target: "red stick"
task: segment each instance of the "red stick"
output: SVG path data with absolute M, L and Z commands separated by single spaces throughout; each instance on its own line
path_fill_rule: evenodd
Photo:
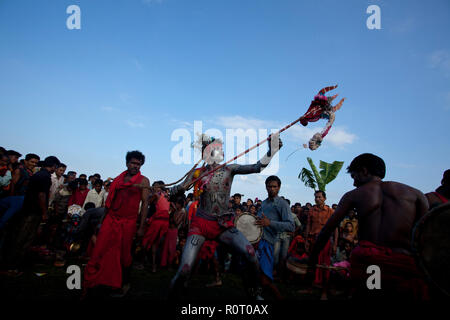
M 247 150 L 238 155 L 224 163 L 211 170 L 210 171 L 205 173 L 194 180 L 189 184 L 189 186 L 194 184 L 201 179 L 206 176 L 210 174 L 223 167 L 231 162 L 235 161 L 235 160 L 251 151 L 267 141 L 268 141 L 269 137 L 266 138 Z M 301 117 L 278 131 L 276 134 L 278 134 L 286 130 L 295 124 L 300 121 Z

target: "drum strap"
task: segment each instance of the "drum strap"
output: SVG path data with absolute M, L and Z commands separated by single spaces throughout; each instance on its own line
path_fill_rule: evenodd
M 447 199 L 443 196 L 437 192 L 433 192 L 433 194 L 439 198 L 443 203 L 447 203 L 448 201 L 448 199 Z

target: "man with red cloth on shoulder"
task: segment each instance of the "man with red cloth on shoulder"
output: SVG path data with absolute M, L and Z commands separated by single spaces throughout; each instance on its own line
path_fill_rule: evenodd
M 126 159 L 127 170 L 114 179 L 111 185 L 105 206 L 105 215 L 90 259 L 84 271 L 84 290 L 99 286 L 106 286 L 115 289 L 121 289 L 120 295 L 125 295 L 130 287 L 129 277 L 132 261 L 131 250 L 133 239 L 136 233 L 136 223 L 138 218 L 140 201 L 142 201 L 140 213 L 141 218 L 137 235 L 140 239 L 144 234 L 144 223 L 147 216 L 150 185 L 149 179 L 140 173 L 140 167 L 145 163 L 145 156 L 139 151 L 127 152 Z
M 359 236 L 359 246 L 352 251 L 350 259 L 351 268 L 350 272 L 354 287 L 353 298 L 410 299 L 429 299 L 428 287 L 423 274 L 416 265 L 411 249 L 412 230 L 415 224 L 428 211 L 428 201 L 422 192 L 407 185 L 396 182 L 382 180 L 385 176 L 386 169 L 384 161 L 380 158 L 372 154 L 365 153 L 356 157 L 347 169 L 354 181 L 355 189 L 345 194 L 340 201 L 334 213 L 320 232 L 310 257 L 309 266 L 314 268 L 319 255 L 332 233 L 350 210 L 354 209 L 358 212 Z M 367 280 L 373 273 L 367 273 L 367 268 L 373 264 L 379 267 L 381 288 L 369 290 L 367 284 Z
M 157 181 L 152 184 L 153 190 L 153 194 L 148 203 L 155 203 L 156 211 L 151 217 L 148 222 L 148 227 L 142 241 L 143 246 L 147 252 L 151 250 L 152 256 L 152 272 L 156 273 L 156 255 L 158 247 L 162 244 L 162 240 L 167 234 L 169 227 L 169 216 L 170 204 L 163 181 Z

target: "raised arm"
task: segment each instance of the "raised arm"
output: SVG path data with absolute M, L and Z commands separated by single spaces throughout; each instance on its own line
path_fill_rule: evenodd
M 265 156 L 255 164 L 245 165 L 232 164 L 228 167 L 232 170 L 232 175 L 241 174 L 245 174 L 258 173 L 268 166 L 270 162 L 275 155 L 283 145 L 281 140 L 279 137 L 279 132 L 273 135 L 270 135 L 268 141 L 269 149 Z

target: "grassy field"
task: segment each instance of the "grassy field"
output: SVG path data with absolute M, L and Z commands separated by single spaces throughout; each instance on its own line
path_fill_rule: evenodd
M 72 262 L 68 262 L 65 267 L 57 267 L 47 264 L 38 264 L 20 276 L 15 278 L 2 275 L 0 279 L 2 296 L 4 299 L 25 300 L 80 300 L 81 290 L 69 290 L 65 284 L 69 275 L 66 272 L 67 266 Z M 194 274 L 191 279 L 186 299 L 193 301 L 204 301 L 213 302 L 227 299 L 246 302 L 247 298 L 239 275 L 228 273 L 223 274 L 223 283 L 222 287 L 206 288 L 205 285 L 213 280 L 213 275 L 202 273 Z M 133 267 L 131 278 L 131 288 L 127 295 L 119 299 L 126 300 L 141 300 L 162 301 L 166 300 L 168 285 L 176 271 L 160 270 L 153 274 L 147 266 L 142 270 Z M 275 282 L 284 297 L 289 300 L 319 300 L 320 293 L 317 289 L 311 294 L 301 294 L 297 291 L 308 287 L 298 279 L 294 279 L 288 283 Z M 269 292 L 265 292 L 264 297 L 269 300 L 273 300 Z M 343 296 L 330 296 L 330 299 L 343 299 Z M 72 263 L 81 266 L 77 260 Z M 35 273 L 43 273 L 39 276 Z

